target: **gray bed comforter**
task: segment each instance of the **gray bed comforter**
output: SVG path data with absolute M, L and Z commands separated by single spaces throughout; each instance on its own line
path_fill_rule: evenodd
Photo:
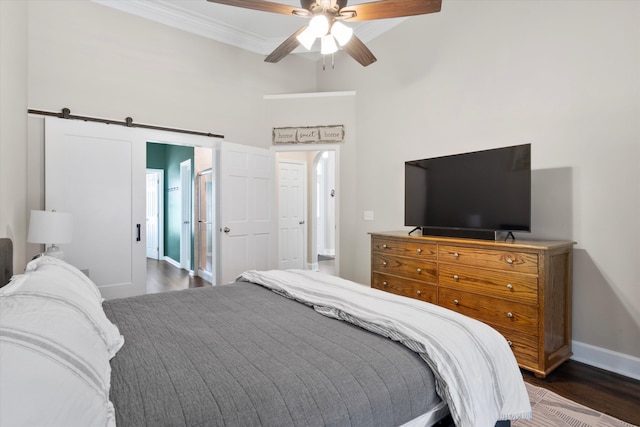
M 103 303 L 106 314 L 119 328 L 125 339 L 124 346 L 111 361 L 112 377 L 110 397 L 115 407 L 118 426 L 388 426 L 400 425 L 428 411 L 441 402 L 435 391 L 433 374 L 421 358 L 403 345 L 344 322 L 322 316 L 306 305 L 290 300 L 260 286 L 248 282 L 209 288 L 202 288 L 109 301 Z

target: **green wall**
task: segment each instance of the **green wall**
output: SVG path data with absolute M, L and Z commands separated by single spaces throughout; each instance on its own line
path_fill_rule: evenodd
M 181 220 L 180 163 L 186 160 L 191 160 L 191 188 L 193 188 L 194 152 L 193 147 L 153 143 L 147 142 L 147 168 L 164 170 L 164 255 L 180 263 L 180 240 Z M 191 244 L 192 259 L 190 268 L 193 269 L 193 235 L 191 235 Z

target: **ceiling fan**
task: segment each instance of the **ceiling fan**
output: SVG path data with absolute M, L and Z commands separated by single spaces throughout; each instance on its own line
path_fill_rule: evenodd
M 335 53 L 338 49 L 338 44 L 348 54 L 362 65 L 367 66 L 378 60 L 361 40 L 353 34 L 353 29 L 341 23 L 362 21 L 411 16 L 439 12 L 441 8 L 441 0 L 381 0 L 347 6 L 347 0 L 300 0 L 301 7 L 299 8 L 284 4 L 261 0 L 207 0 L 211 2 L 249 9 L 296 16 L 309 19 L 309 23 L 303 26 L 288 38 L 266 57 L 265 62 L 277 63 L 301 44 L 309 50 L 318 37 L 321 41 L 321 53 L 325 55 Z

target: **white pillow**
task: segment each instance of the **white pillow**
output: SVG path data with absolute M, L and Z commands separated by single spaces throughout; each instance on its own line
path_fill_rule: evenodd
M 107 353 L 100 357 L 95 350 L 91 356 L 96 359 L 90 362 L 86 354 L 81 356 L 75 353 L 80 349 L 71 350 L 45 337 L 35 335 L 5 327 L 0 327 L 0 394 L 0 425 L 5 426 L 115 426 L 115 416 L 113 406 L 109 399 L 110 378 L 106 384 L 103 379 L 110 371 Z M 91 338 L 86 334 L 82 333 L 77 335 L 79 339 Z
M 61 260 L 51 257 L 44 256 L 30 262 L 27 266 L 26 274 L 15 276 L 10 283 L 0 290 L 0 297 L 9 295 L 36 298 L 47 298 L 53 303 L 63 304 L 83 314 L 94 326 L 98 334 L 103 340 L 112 358 L 125 342 L 117 327 L 106 316 L 101 305 L 103 300 L 97 287 L 88 277 L 75 267 Z
M 18 425 L 115 426 L 114 410 L 109 398 L 111 368 L 108 361 L 122 345 L 123 339 L 116 326 L 111 323 L 102 310 L 101 301 L 94 284 L 84 279 L 82 273 L 68 264 L 46 260 L 33 264 L 24 275 L 15 276 L 0 292 L 0 425 Z
M 39 270 L 41 270 L 47 266 L 56 266 L 60 269 L 64 269 L 73 275 L 78 279 L 78 283 L 82 283 L 86 286 L 85 290 L 92 293 L 99 302 L 104 300 L 101 296 L 101 294 L 97 286 L 83 273 L 79 269 L 63 260 L 49 256 L 41 256 L 28 263 L 25 272 L 29 272 Z

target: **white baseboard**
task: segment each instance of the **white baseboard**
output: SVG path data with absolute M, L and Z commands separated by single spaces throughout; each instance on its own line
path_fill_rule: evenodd
M 167 256 L 165 256 L 164 255 L 163 260 L 169 263 L 177 268 L 181 269 L 182 268 L 179 262 L 178 262 Z
M 316 261 L 316 263 L 307 263 L 305 267 L 305 270 L 318 271 L 319 269 L 319 265 Z
M 606 349 L 577 341 L 572 341 L 573 355 L 571 359 L 599 368 L 632 378 L 640 380 L 640 358 Z
M 205 280 L 211 283 L 213 283 L 213 280 L 212 273 L 199 269 L 198 272 L 198 276 L 202 277 Z

